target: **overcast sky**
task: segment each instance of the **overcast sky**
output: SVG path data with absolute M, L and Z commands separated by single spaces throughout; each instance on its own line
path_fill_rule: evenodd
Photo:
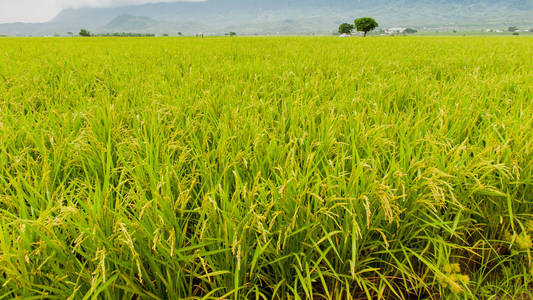
M 153 2 L 175 2 L 180 0 L 0 0 L 0 23 L 15 22 L 42 22 L 47 21 L 54 17 L 61 9 L 66 8 L 94 7 L 117 6 L 127 4 L 139 4 Z M 198 0 L 187 0 L 190 1 L 200 1 Z

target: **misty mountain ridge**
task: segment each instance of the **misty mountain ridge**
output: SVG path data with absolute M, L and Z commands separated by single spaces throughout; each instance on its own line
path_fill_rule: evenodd
M 364 16 L 374 17 L 380 24 L 382 28 L 401 26 L 421 28 L 455 27 L 460 28 L 482 28 L 514 26 L 533 26 L 533 0 L 374 0 L 274 0 L 267 1 L 253 0 L 208 0 L 201 2 L 181 2 L 159 3 L 103 8 L 64 9 L 51 22 L 35 24 L 18 23 L 0 24 L 0 33 L 9 35 L 24 34 L 40 35 L 57 33 L 76 32 L 81 28 L 86 28 L 91 32 L 106 33 L 114 32 L 167 33 L 175 35 L 178 31 L 187 34 L 203 33 L 218 34 L 233 31 L 243 34 L 328 34 L 334 32 L 341 22 L 352 22 L 354 18 Z

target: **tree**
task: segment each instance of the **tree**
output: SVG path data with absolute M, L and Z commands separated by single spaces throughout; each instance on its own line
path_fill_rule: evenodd
M 403 31 L 408 34 L 413 34 L 419 32 L 415 29 L 411 28 L 408 28 Z
M 167 37 L 170 36 L 166 33 L 162 34 L 163 37 Z
M 230 31 L 229 36 L 235 36 L 238 34 L 235 32 L 231 32 Z
M 510 26 L 508 29 L 509 32 L 514 32 L 518 31 L 518 28 L 515 26 Z
M 182 36 L 183 35 L 182 32 L 178 32 L 178 36 Z
M 85 29 L 81 29 L 79 33 L 79 35 L 83 37 L 87 37 L 91 36 L 90 32 Z
M 368 32 L 373 30 L 379 26 L 379 24 L 372 18 L 366 17 L 362 17 L 364 18 L 359 18 L 354 21 L 356 29 L 360 32 L 364 32 L 364 33 L 365 38 Z
M 513 35 L 519 35 L 519 32 L 513 32 Z
M 351 34 L 352 32 L 355 28 L 355 26 L 351 24 L 347 23 L 344 23 L 339 26 L 339 28 L 338 33 L 343 34 Z

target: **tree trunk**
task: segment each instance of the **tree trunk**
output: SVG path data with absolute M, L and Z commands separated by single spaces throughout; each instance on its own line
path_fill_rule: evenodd
M 364 35 L 365 38 L 367 36 L 367 32 L 365 30 Z

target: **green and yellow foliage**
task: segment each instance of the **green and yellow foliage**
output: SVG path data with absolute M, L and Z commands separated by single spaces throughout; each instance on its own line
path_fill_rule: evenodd
M 176 299 L 180 298 L 233 299 L 341 299 L 482 298 L 495 295 L 505 299 L 530 298 L 533 280 L 531 254 L 533 198 L 533 39 L 522 37 L 425 38 L 415 37 L 353 39 L 293 38 L 136 38 L 2 39 L 0 46 L 0 298 L 65 299 Z

